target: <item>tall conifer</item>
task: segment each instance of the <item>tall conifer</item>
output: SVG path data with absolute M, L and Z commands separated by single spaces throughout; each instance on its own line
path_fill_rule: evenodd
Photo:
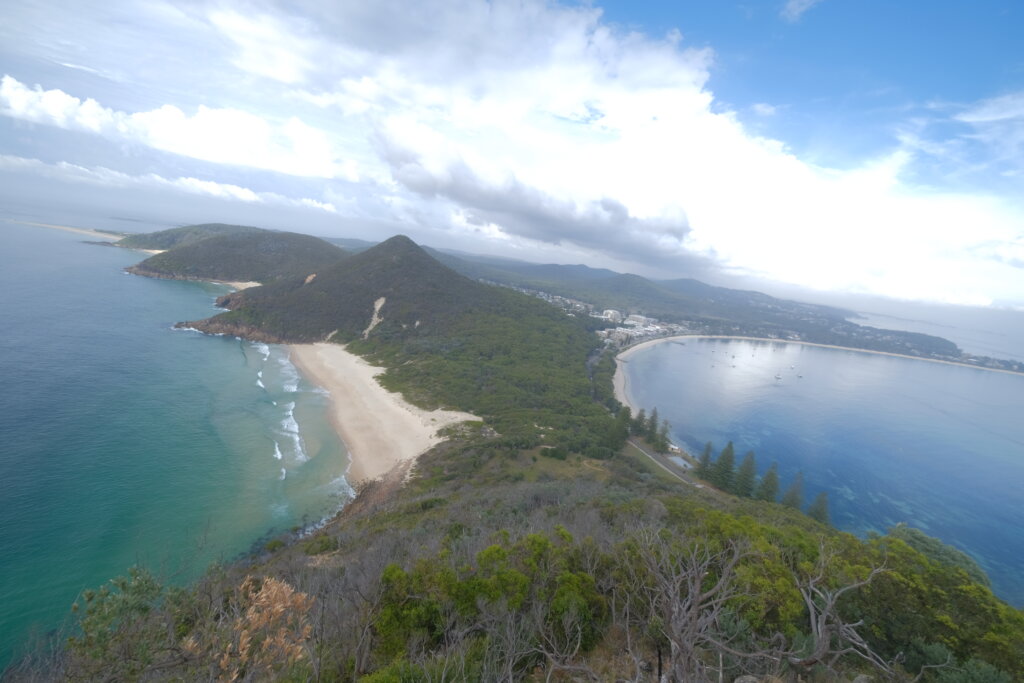
M 827 492 L 820 492 L 815 498 L 807 510 L 807 515 L 823 524 L 830 525 Z
M 803 498 L 803 494 L 802 490 L 803 484 L 803 476 L 802 472 L 798 472 L 793 482 L 783 495 L 781 502 L 785 506 L 797 509 L 801 509 Z
M 694 471 L 695 476 L 706 481 L 710 480 L 712 465 L 712 442 L 707 442 Z
M 738 469 L 735 476 L 733 486 L 733 493 L 738 496 L 745 497 L 750 497 L 753 495 L 756 482 L 756 466 L 755 457 L 753 451 L 748 451 Z
M 777 470 L 777 462 L 772 464 L 761 480 L 755 492 L 755 499 L 771 502 L 777 502 L 779 487 L 779 480 Z
M 723 491 L 732 492 L 735 473 L 735 455 L 733 443 L 729 441 L 715 462 L 712 468 L 711 479 L 711 483 Z

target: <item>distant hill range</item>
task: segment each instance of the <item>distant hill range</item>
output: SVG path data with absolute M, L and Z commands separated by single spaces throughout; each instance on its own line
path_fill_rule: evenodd
M 537 264 L 501 258 L 422 248 L 403 236 L 376 245 L 360 240 L 333 238 L 325 240 L 307 235 L 224 224 L 202 224 L 123 238 L 118 246 L 164 250 L 128 270 L 136 274 L 167 278 L 259 282 L 265 285 L 224 297 L 220 303 L 232 312 L 204 321 L 187 323 L 201 329 L 275 341 L 353 340 L 372 334 L 376 339 L 425 338 L 437 333 L 456 319 L 475 310 L 488 310 L 490 283 L 531 293 L 546 293 L 585 303 L 598 311 L 614 309 L 626 314 L 634 313 L 681 325 L 693 333 L 778 338 L 966 362 L 1024 372 L 1024 364 L 987 358 L 968 358 L 952 341 L 925 334 L 864 327 L 848 320 L 854 313 L 837 308 L 784 300 L 758 292 L 714 286 L 693 279 L 657 280 L 579 265 Z M 381 320 L 367 330 L 376 310 Z

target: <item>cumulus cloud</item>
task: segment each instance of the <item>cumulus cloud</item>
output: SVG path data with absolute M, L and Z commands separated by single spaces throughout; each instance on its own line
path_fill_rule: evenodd
M 961 154 L 972 164 L 984 146 L 988 161 L 1004 153 L 1003 170 L 1020 169 L 1024 146 L 1020 95 L 1005 95 L 943 115 L 964 134 L 956 140 L 929 134 L 928 126 L 907 132 L 893 150 L 842 168 L 824 168 L 796 155 L 784 142 L 759 135 L 714 97 L 714 50 L 690 47 L 678 31 L 657 38 L 609 26 L 597 8 L 530 0 L 333 2 L 268 0 L 245 8 L 230 2 L 145 3 L 145 21 L 138 20 L 134 3 L 111 2 L 110 16 L 135 32 L 123 39 L 75 30 L 76 56 L 47 55 L 53 61 L 107 71 L 117 49 L 126 83 L 153 85 L 152 62 L 165 59 L 181 67 L 168 77 L 176 87 L 150 92 L 133 107 L 97 91 L 24 85 L 12 75 L 0 81 L 0 114 L 208 161 L 285 173 L 279 196 L 315 197 L 369 222 L 405 222 L 436 237 L 472 235 L 481 244 L 527 253 L 543 248 L 617 260 L 621 268 L 676 277 L 705 272 L 712 263 L 731 271 L 810 286 L 929 299 L 984 301 L 986 297 L 1024 300 L 1016 250 L 1024 217 L 1011 198 L 921 186 L 919 171 L 924 159 Z M 215 175 L 176 171 L 159 173 L 174 191 L 221 193 L 236 205 L 251 205 L 245 182 L 206 185 Z M 63 19 L 38 12 L 6 34 L 15 40 Z M 795 22 L 821 0 L 789 0 L 781 17 Z M 742 111 L 778 120 L 791 110 L 761 102 Z M 135 64 L 127 47 L 152 57 L 148 64 Z
M 175 105 L 165 104 L 157 109 L 133 113 L 112 110 L 91 98 L 83 100 L 57 89 L 44 90 L 38 85 L 31 88 L 7 74 L 0 81 L 0 114 L 27 121 L 72 130 L 84 131 L 205 161 L 266 169 L 292 175 L 322 177 L 355 177 L 356 170 L 352 163 L 341 162 L 334 157 L 328 135 L 293 116 L 281 123 L 273 123 L 261 116 L 237 109 L 200 106 L 191 116 Z
M 49 164 L 39 160 L 9 155 L 0 155 L 0 171 L 37 175 L 60 181 L 114 188 L 139 188 L 168 190 L 226 200 L 238 201 L 247 203 L 310 208 L 330 213 L 337 213 L 336 207 L 329 202 L 323 202 L 309 198 L 291 198 L 272 192 L 256 192 L 249 188 L 236 185 L 191 177 L 166 178 L 158 174 L 131 175 L 104 167 L 86 167 L 65 162 Z

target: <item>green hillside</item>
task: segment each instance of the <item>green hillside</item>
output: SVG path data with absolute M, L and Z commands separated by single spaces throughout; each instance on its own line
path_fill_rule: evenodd
M 777 683 L 851 681 L 859 674 L 892 681 L 1009 683 L 1024 678 L 1024 613 L 995 598 L 976 564 L 936 540 L 903 528 L 863 540 L 837 531 L 782 503 L 738 497 L 662 468 L 644 450 L 646 428 L 612 397 L 613 357 L 601 353 L 589 319 L 572 317 L 538 299 L 460 276 L 402 236 L 316 270 L 222 297 L 229 312 L 187 325 L 207 331 L 285 342 L 334 340 L 387 369 L 381 381 L 419 405 L 452 407 L 473 412 L 484 421 L 448 428 L 448 440 L 420 457 L 407 481 L 399 473 L 364 485 L 339 516 L 311 535 L 287 534 L 263 544 L 248 560 L 212 570 L 192 586 L 173 587 L 139 567 L 78 600 L 74 633 L 63 648 L 41 649 L 6 673 L 11 680 L 299 680 L 391 682 L 414 681 L 736 681 L 742 674 Z M 648 291 L 649 282 L 619 275 L 624 294 Z
M 484 304 L 493 289 L 465 278 L 438 263 L 408 238 L 399 236 L 319 270 L 312 281 L 306 282 L 306 274 L 263 287 L 236 293 L 222 299 L 221 304 L 233 311 L 212 319 L 209 323 L 225 328 L 233 324 L 252 327 L 285 341 L 299 342 L 322 341 L 332 334 L 339 342 L 359 338 L 372 319 L 376 300 L 386 299 L 380 312 L 382 320 L 373 330 L 375 338 L 385 340 L 395 336 L 430 337 L 451 322 L 454 317 Z M 189 323 L 202 327 L 205 323 Z
M 599 345 L 584 321 L 569 317 L 544 302 L 510 290 L 474 282 L 445 267 L 406 237 L 398 236 L 321 271 L 311 282 L 295 278 L 227 295 L 219 303 L 233 310 L 206 320 L 181 324 L 204 331 L 282 342 L 350 341 L 350 348 L 389 368 L 382 381 L 420 405 L 459 408 L 484 417 L 511 443 L 528 448 L 544 443 L 577 452 L 606 455 L 624 442 L 607 410 L 592 401 L 587 371 L 587 358 Z M 375 307 L 379 321 L 371 328 Z
M 295 233 L 255 230 L 208 237 L 194 241 L 184 241 L 164 252 L 152 256 L 127 270 L 132 273 L 153 277 L 267 282 L 288 277 L 306 277 L 332 265 L 345 258 L 346 254 L 343 250 L 316 237 Z
M 192 244 L 213 237 L 232 235 L 250 234 L 264 231 L 260 228 L 216 223 L 193 225 L 148 233 L 130 235 L 118 241 L 117 246 L 140 249 L 157 250 L 165 250 Z

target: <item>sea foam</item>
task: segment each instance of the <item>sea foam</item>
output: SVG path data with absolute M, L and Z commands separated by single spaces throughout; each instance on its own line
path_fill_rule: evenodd
M 304 462 L 309 459 L 305 452 L 303 443 L 297 422 L 294 415 L 295 403 L 291 402 L 286 405 L 286 411 L 285 416 L 281 423 L 281 431 L 292 440 L 294 446 L 295 456 L 300 462 Z
M 297 370 L 287 357 L 279 359 L 281 367 L 283 390 L 286 392 L 293 393 L 298 391 L 299 381 L 299 375 Z

